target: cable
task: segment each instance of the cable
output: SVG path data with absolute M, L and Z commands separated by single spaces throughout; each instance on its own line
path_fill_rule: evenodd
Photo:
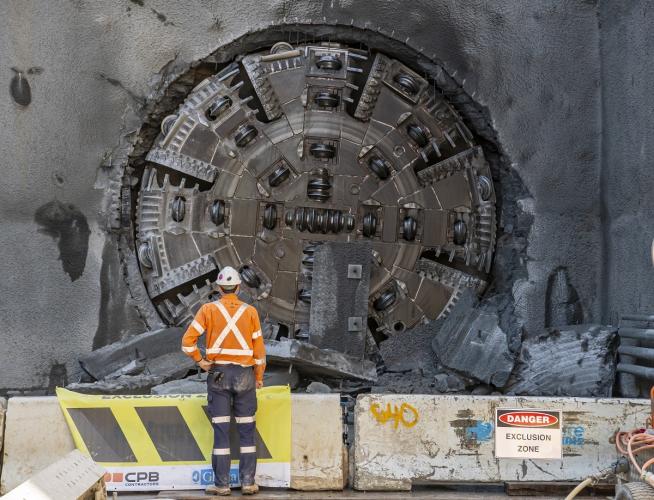
M 585 488 L 594 482 L 594 478 L 593 477 L 589 477 L 585 479 L 574 488 L 565 498 L 565 500 L 570 500 L 576 498 L 578 494 L 582 492 Z

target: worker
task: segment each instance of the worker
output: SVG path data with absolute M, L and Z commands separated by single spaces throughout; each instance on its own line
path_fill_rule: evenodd
M 231 267 L 225 267 L 219 272 L 217 282 L 222 295 L 219 300 L 202 305 L 182 339 L 182 350 L 196 361 L 202 370 L 207 371 L 208 407 L 214 431 L 214 444 L 212 458 L 215 485 L 207 488 L 207 494 L 223 496 L 230 495 L 230 451 L 229 432 L 233 405 L 233 416 L 237 426 L 240 441 L 239 474 L 243 495 L 253 495 L 259 491 L 255 482 L 256 460 L 255 434 L 256 390 L 262 387 L 265 368 L 265 350 L 258 313 L 255 308 L 241 301 L 236 294 L 241 281 L 239 273 Z M 197 345 L 198 338 L 206 333 L 206 359 L 202 357 Z

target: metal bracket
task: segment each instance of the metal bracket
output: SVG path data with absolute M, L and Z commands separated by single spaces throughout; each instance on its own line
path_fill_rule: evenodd
M 357 332 L 362 330 L 362 318 L 360 317 L 348 317 L 348 331 L 353 332 Z
M 351 279 L 361 279 L 362 277 L 362 265 L 358 264 L 349 264 L 348 266 L 348 270 L 347 277 Z

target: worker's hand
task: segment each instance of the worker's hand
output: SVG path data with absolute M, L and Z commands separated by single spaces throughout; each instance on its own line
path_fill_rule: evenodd
M 212 367 L 212 363 L 210 361 L 203 359 L 198 363 L 202 370 L 207 371 Z
M 259 381 L 257 380 L 255 384 L 256 385 L 256 389 L 261 389 L 263 386 L 263 381 Z

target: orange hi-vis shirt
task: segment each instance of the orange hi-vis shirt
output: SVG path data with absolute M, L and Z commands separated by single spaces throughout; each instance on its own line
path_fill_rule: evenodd
M 201 360 L 202 356 L 197 346 L 197 342 L 200 336 L 206 333 L 206 358 L 216 364 L 234 364 L 246 367 L 254 366 L 256 380 L 262 382 L 266 364 L 265 353 L 265 348 L 258 314 L 255 308 L 243 302 L 233 293 L 222 295 L 220 300 L 202 305 L 191 324 L 186 331 L 182 339 L 182 350 L 197 362 Z

